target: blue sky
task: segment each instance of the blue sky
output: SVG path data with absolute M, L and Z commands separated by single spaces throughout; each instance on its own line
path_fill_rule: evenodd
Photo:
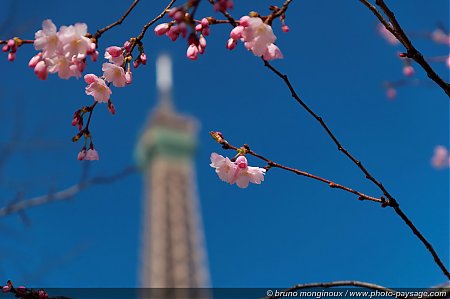
M 220 130 L 235 146 L 247 143 L 256 151 L 278 162 L 320 175 L 374 196 L 382 195 L 336 148 L 320 126 L 292 99 L 286 87 L 240 44 L 232 53 L 225 48 L 230 27 L 222 25 L 213 27 L 206 53 L 194 62 L 185 58 L 186 42 L 181 40 L 174 43 L 165 37 L 156 37 L 150 30 L 144 40 L 149 65 L 135 70 L 133 85 L 112 91 L 117 114 L 111 117 L 105 107 L 96 111 L 91 128 L 101 159 L 90 166 L 91 175 L 114 173 L 133 163 L 134 146 L 156 101 L 154 61 L 159 53 L 170 53 L 174 62 L 174 97 L 177 110 L 196 117 L 201 123 L 196 161 L 197 176 L 212 282 L 215 287 L 287 287 L 297 283 L 338 280 L 362 280 L 393 287 L 432 286 L 446 280 L 424 247 L 391 209 L 382 209 L 376 204 L 358 201 L 351 195 L 277 169 L 271 169 L 262 185 L 243 190 L 220 181 L 209 166 L 209 153 L 227 154 L 207 135 L 210 130 Z M 286 59 L 272 63 L 289 77 L 302 98 L 324 119 L 342 142 L 395 196 L 404 210 L 433 245 L 448 267 L 449 261 L 449 170 L 434 170 L 429 163 L 436 144 L 449 145 L 448 97 L 433 84 L 401 88 L 395 101 L 387 100 L 381 82 L 402 78 L 402 63 L 396 56 L 397 49 L 389 45 L 376 34 L 376 18 L 357 1 L 310 1 L 293 1 L 285 19 L 292 31 L 283 34 L 277 21 L 274 26 L 278 44 Z M 21 284 L 44 287 L 137 287 L 143 187 L 141 176 L 136 174 L 111 185 L 90 188 L 71 200 L 30 209 L 26 213 L 32 224 L 27 227 L 16 214 L 0 219 L 0 278 Z M 25 145 L 19 148 L 1 171 L 1 205 L 6 205 L 20 188 L 28 197 L 64 188 L 79 180 L 83 164 L 75 159 L 80 146 L 69 141 L 75 132 L 70 124 L 73 111 L 93 100 L 84 94 L 84 80 L 62 80 L 53 75 L 46 81 L 38 81 L 26 63 L 35 52 L 30 45 L 20 48 L 15 63 L 9 63 L 4 54 L 0 57 L 4 75 L 0 87 L 1 144 L 9 141 L 14 127 L 20 127 Z M 51 18 L 57 27 L 85 21 L 92 32 L 117 19 L 132 1 L 76 1 L 76 8 L 72 2 L 54 1 L 17 1 L 17 10 L 7 29 L 25 38 L 32 38 L 44 19 Z M 405 4 L 388 1 L 406 31 L 433 30 L 438 22 L 448 25 L 448 1 L 413 0 Z M 99 49 L 118 44 L 140 33 L 141 27 L 162 10 L 164 2 L 142 1 L 121 26 L 103 35 Z M 449 48 L 416 38 L 413 43 L 427 56 L 446 55 Z M 268 5 L 282 2 L 259 1 L 258 6 L 237 3 L 233 15 L 238 17 L 254 9 L 266 14 Z M 100 73 L 102 60 L 88 64 L 87 72 Z M 442 63 L 432 65 L 448 81 L 448 70 Z M 11 3 L 1 3 L 0 19 L 6 19 Z M 197 15 L 215 15 L 205 1 Z M 426 74 L 416 66 L 416 78 L 427 81 Z M 264 166 L 260 161 L 249 157 L 250 165 Z

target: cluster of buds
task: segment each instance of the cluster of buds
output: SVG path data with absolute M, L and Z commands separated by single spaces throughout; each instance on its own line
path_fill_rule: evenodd
M 93 144 L 91 140 L 91 142 L 88 150 L 85 145 L 84 147 L 83 147 L 79 153 L 78 152 L 77 159 L 80 161 L 84 160 L 87 161 L 94 161 L 99 160 L 99 156 L 97 150 L 95 149 Z
M 234 7 L 234 4 L 232 0 L 217 0 L 214 4 L 214 10 L 217 11 L 225 11 Z
M 186 14 L 187 14 L 186 10 L 182 7 L 177 7 L 172 9 L 168 12 L 168 16 L 174 19 L 168 23 L 162 23 L 155 27 L 154 31 L 156 35 L 161 36 L 165 34 L 167 36 L 173 41 L 176 41 L 180 35 L 184 38 L 186 38 L 187 34 Z
M 14 61 L 16 57 L 16 53 L 18 48 L 21 44 L 21 40 L 17 38 L 13 38 L 15 39 L 9 39 L 6 44 L 2 47 L 2 51 L 6 53 L 6 52 L 10 52 L 8 54 L 8 60 L 10 61 Z
M 45 299 L 49 298 L 48 294 L 42 289 L 38 289 L 40 290 L 36 291 L 32 289 L 28 289 L 24 286 L 20 286 L 16 288 L 15 288 L 10 280 L 8 280 L 6 285 L 1 287 L 2 291 L 2 293 L 12 293 L 14 294 L 16 298 L 26 299 L 30 298 Z

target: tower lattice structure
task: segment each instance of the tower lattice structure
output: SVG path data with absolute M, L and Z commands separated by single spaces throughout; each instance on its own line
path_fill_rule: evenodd
M 171 61 L 168 56 L 163 55 L 157 59 L 157 84 L 159 100 L 138 143 L 137 150 L 138 161 L 143 173 L 145 189 L 143 209 L 143 219 L 140 283 L 142 288 L 159 288 L 159 292 L 166 292 L 161 298 L 171 297 L 176 298 L 205 298 L 205 294 L 192 294 L 210 285 L 199 204 L 196 188 L 196 179 L 194 161 L 198 123 L 194 118 L 181 115 L 176 112 L 172 100 L 172 80 Z M 180 297 L 172 293 L 181 291 L 174 288 L 185 288 Z

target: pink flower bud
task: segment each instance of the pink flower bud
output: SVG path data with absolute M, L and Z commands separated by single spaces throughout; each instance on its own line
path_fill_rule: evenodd
M 132 82 L 132 73 L 131 71 L 127 71 L 125 74 L 126 84 L 131 84 Z
M 99 160 L 99 156 L 97 150 L 93 148 L 92 144 L 91 147 L 86 153 L 86 155 L 84 159 L 87 160 L 91 161 L 98 160 Z
M 28 67 L 34 68 L 39 61 L 41 60 L 42 54 L 41 52 L 31 58 L 28 65 L 30 66 Z
M 203 27 L 202 34 L 205 36 L 209 36 L 210 32 L 210 27 L 205 27 L 204 29 Z
M 205 52 L 205 48 L 200 45 L 198 45 L 199 54 L 203 54 Z
M 248 16 L 244 16 L 242 17 L 241 17 L 239 22 L 240 26 L 247 27 L 251 24 L 249 23 L 250 17 Z
M 77 158 L 79 161 L 84 160 L 86 156 L 86 149 L 84 148 L 78 153 Z
M 10 61 L 14 61 L 16 57 L 16 53 L 11 52 L 9 53 L 8 54 L 8 60 Z
M 187 50 L 187 52 L 186 54 L 188 58 L 192 60 L 196 60 L 198 57 L 199 50 L 195 44 L 190 44 L 190 45 Z
M 185 11 L 179 10 L 173 15 L 173 19 L 180 23 L 181 22 L 184 20 L 185 13 L 183 12 Z
M 166 32 L 166 36 L 168 36 L 172 41 L 176 41 L 179 35 L 178 28 L 178 26 L 177 25 L 170 27 L 170 29 Z
M 9 50 L 9 46 L 8 45 L 4 45 L 2 48 L 3 53 L 4 52 L 8 52 Z
M 115 115 L 116 111 L 114 104 L 110 101 L 108 103 L 108 111 L 113 115 Z
M 195 30 L 198 32 L 202 30 L 203 28 L 202 24 L 198 24 L 195 26 Z
M 173 18 L 176 12 L 178 12 L 180 9 L 176 7 L 177 8 L 173 8 L 169 10 L 168 11 L 168 16 L 171 18 Z
M 7 45 L 11 48 L 15 47 L 16 45 L 14 40 L 13 39 L 9 39 L 7 43 Z
M 99 52 L 98 51 L 94 51 L 91 55 L 91 57 L 90 55 L 92 61 L 94 62 L 97 61 L 99 54 Z
M 207 18 L 203 18 L 201 21 L 201 25 L 204 27 L 208 27 L 209 26 L 209 22 Z
M 287 25 L 283 25 L 281 28 L 283 32 L 287 33 L 287 31 L 288 33 L 290 29 Z
M 140 59 L 137 59 L 133 61 L 133 66 L 134 68 L 138 68 L 139 67 L 141 63 Z
M 184 39 L 187 35 L 187 27 L 186 23 L 180 23 L 177 27 L 178 34 L 179 32 L 182 36 Z
M 121 48 L 117 46 L 111 46 L 107 48 L 106 47 L 106 51 L 113 57 L 120 57 L 118 56 L 122 55 L 122 51 L 123 52 L 122 48 Z
M 124 43 L 124 47 L 127 53 L 128 52 L 130 51 L 131 43 L 129 41 L 125 41 Z
M 235 40 L 237 40 L 241 38 L 242 38 L 242 34 L 245 28 L 242 26 L 236 26 L 230 33 L 230 37 Z
M 404 75 L 409 77 L 413 76 L 415 72 L 413 67 L 410 65 L 405 65 L 403 69 L 403 73 Z
M 170 28 L 168 23 L 163 23 L 158 25 L 157 25 L 154 30 L 155 34 L 159 36 L 160 36 L 166 33 Z
M 141 53 L 140 58 L 142 64 L 145 65 L 146 65 L 147 59 L 146 55 L 145 53 Z
M 10 286 L 3 286 L 2 288 L 2 292 L 5 293 L 9 292 L 11 288 Z
M 201 35 L 199 41 L 199 45 L 204 48 L 205 48 L 207 43 L 205 38 Z
M 237 41 L 231 38 L 227 41 L 227 43 L 226 48 L 230 50 L 232 50 L 236 47 L 237 43 Z
M 48 75 L 48 72 L 47 67 L 44 61 L 39 61 L 36 65 L 34 69 L 34 72 L 36 75 L 40 80 L 46 80 Z

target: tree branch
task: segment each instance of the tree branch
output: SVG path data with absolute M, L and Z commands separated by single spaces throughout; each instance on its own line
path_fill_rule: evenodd
M 133 2 L 128 9 L 118 20 L 103 28 L 98 30 L 97 31 L 93 36 L 93 38 L 98 39 L 100 38 L 103 33 L 118 25 L 122 23 L 125 19 L 135 7 L 138 4 L 140 0 L 134 0 Z
M 358 281 L 335 281 L 331 282 L 322 282 L 316 283 L 298 284 L 290 288 L 280 291 L 286 293 L 293 292 L 297 290 L 306 289 L 317 288 L 321 288 L 342 287 L 342 286 L 359 287 L 375 290 L 383 292 L 391 292 L 394 294 L 398 293 L 395 290 L 387 288 L 383 286 L 378 285 L 366 282 Z M 263 299 L 274 299 L 286 297 L 284 295 L 278 296 L 274 295 L 272 296 L 268 296 Z M 404 296 L 399 296 L 395 298 L 407 298 Z
M 376 0 L 376 5 L 378 5 L 386 15 L 389 19 L 390 23 L 386 20 L 373 4 L 370 3 L 369 0 L 358 0 L 362 3 L 372 11 L 372 12 L 380 21 L 385 27 L 388 30 L 403 44 L 407 51 L 406 56 L 412 59 L 418 63 L 426 72 L 428 77 L 435 82 L 444 90 L 448 97 L 450 97 L 450 85 L 441 78 L 428 63 L 420 52 L 415 48 L 410 40 L 398 22 L 394 14 L 385 3 L 383 0 Z
M 15 213 L 34 207 L 46 204 L 53 202 L 65 200 L 69 199 L 73 197 L 83 190 L 91 186 L 95 185 L 99 185 L 108 184 L 118 180 L 135 172 L 136 172 L 136 168 L 133 166 L 128 166 L 116 174 L 109 176 L 99 176 L 89 179 L 84 180 L 79 183 L 57 192 L 18 201 L 12 203 L 0 209 L 0 217 L 6 216 Z
M 350 193 L 357 195 L 359 200 L 368 200 L 380 203 L 384 203 L 384 198 L 378 198 L 370 196 L 358 191 L 340 184 L 336 183 L 332 181 L 310 173 L 297 169 L 286 166 L 273 161 L 257 153 L 250 149 L 249 145 L 245 144 L 242 148 L 238 148 L 232 145 L 226 140 L 223 137 L 218 140 L 214 137 L 214 132 L 209 133 L 221 144 L 224 149 L 232 149 L 238 151 L 242 151 L 260 159 L 267 162 L 266 171 L 273 167 L 283 169 L 301 176 L 307 177 L 327 184 L 330 188 L 334 188 L 343 190 Z

